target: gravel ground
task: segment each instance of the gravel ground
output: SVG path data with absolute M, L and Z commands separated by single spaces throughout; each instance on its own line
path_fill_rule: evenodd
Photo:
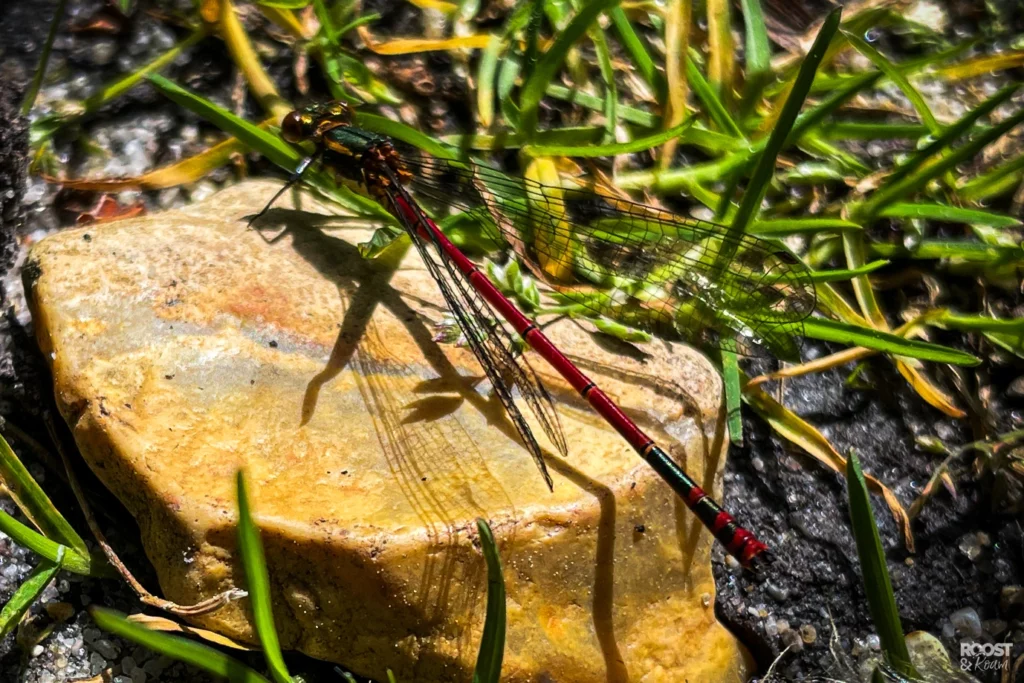
M 765 667 L 788 646 L 777 671 L 791 678 L 826 674 L 850 680 L 828 647 L 833 632 L 855 668 L 878 657 L 878 642 L 867 613 L 846 512 L 846 488 L 838 477 L 775 437 L 764 423 L 745 412 L 746 446 L 731 451 L 726 476 L 726 507 L 743 511 L 748 524 L 762 533 L 781 559 L 762 580 L 755 580 L 728 563 L 717 549 L 718 615 L 740 635 Z M 13 445 L 77 529 L 86 529 L 56 468 L 32 442 L 49 443 L 41 416 L 52 409 L 48 374 L 30 336 L 19 271 L 27 246 L 70 221 L 67 208 L 93 199 L 60 191 L 36 177 L 23 182 L 25 128 L 12 113 L 31 74 L 55 3 L 12 3 L 0 6 L 0 115 L 10 124 L 0 131 L 0 258 L 13 268 L 2 277 L 4 314 L 0 319 L 0 415 L 28 438 L 13 438 Z M 1021 625 L 1022 530 L 1014 517 L 991 515 L 985 487 L 963 476 L 956 501 L 940 493 L 913 526 L 919 551 L 911 557 L 904 551 L 894 522 L 876 499 L 876 509 L 905 626 L 937 634 L 954 653 L 965 640 L 1024 641 Z M 856 449 L 868 471 L 883 479 L 908 504 L 920 491 L 937 459 L 915 448 L 914 437 L 936 435 L 953 444 L 971 440 L 966 428 L 922 404 L 886 361 L 875 361 L 867 368 L 876 386 L 891 387 L 891 392 L 861 391 L 843 384 L 850 368 L 789 381 L 785 388 L 786 404 L 820 428 L 842 453 Z M 135 612 L 133 596 L 119 583 L 93 581 L 61 573 L 18 636 L 0 642 L 0 681 L 61 683 L 109 672 L 117 683 L 204 681 L 205 677 L 96 630 L 84 608 L 97 603 Z M 73 175 L 134 175 L 201 151 L 215 139 L 215 132 L 141 85 L 90 120 L 57 136 L 54 149 Z M 120 34 L 66 30 L 102 15 L 105 4 L 91 0 L 74 0 L 58 40 L 39 108 L 42 113 L 156 57 L 185 35 L 142 15 Z M 447 59 L 396 59 L 379 65 L 398 89 L 425 104 L 423 125 L 429 130 L 458 129 L 464 122 L 464 82 L 454 76 Z M 258 113 L 218 41 L 209 41 L 171 68 L 170 76 L 242 115 L 254 118 Z M 178 206 L 208 195 L 236 178 L 229 166 L 191 188 L 117 195 L 123 206 L 142 200 L 151 211 Z M 132 521 L 107 501 L 103 526 L 128 563 L 153 587 Z M 0 603 L 6 600 L 35 564 L 31 554 L 2 537 L 0 541 Z M 1001 431 L 1022 427 L 1024 404 L 1009 388 L 1016 374 L 997 364 L 992 373 Z M 290 53 L 270 40 L 258 46 L 276 81 L 287 91 L 293 80 Z M 407 34 L 410 14 L 382 1 L 370 3 L 388 19 L 374 31 Z M 298 657 L 293 663 L 316 680 L 342 680 L 329 668 Z M 836 350 L 813 345 L 806 350 L 812 358 Z M 13 515 L 13 506 L 5 498 L 0 505 Z M 265 167 L 253 158 L 250 171 Z

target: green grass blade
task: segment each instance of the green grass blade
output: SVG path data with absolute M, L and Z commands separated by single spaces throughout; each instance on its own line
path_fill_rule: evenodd
M 1011 85 L 1002 89 L 983 103 L 966 114 L 940 134 L 936 136 L 934 140 L 916 152 L 905 162 L 898 167 L 885 180 L 886 184 L 894 183 L 899 181 L 922 166 L 926 161 L 954 142 L 962 135 L 969 131 L 980 118 L 987 115 L 1012 96 L 1018 89 L 1018 85 Z
M 492 532 L 486 521 L 482 519 L 477 519 L 482 549 L 487 566 L 488 590 L 485 622 L 473 678 L 474 683 L 499 683 L 505 645 L 506 617 L 506 597 L 501 562 Z
M 612 23 L 632 61 L 633 65 L 644 80 L 656 93 L 662 93 L 664 86 L 664 80 L 651 57 L 647 46 L 634 29 L 632 24 L 621 7 L 615 7 L 608 12 Z
M 897 335 L 872 328 L 815 317 L 803 322 L 803 332 L 805 336 L 824 341 L 836 342 L 851 346 L 859 346 L 897 355 L 915 358 L 920 360 L 946 363 L 963 366 L 977 366 L 981 361 L 973 355 L 954 349 L 936 344 L 903 338 Z
M 89 609 L 90 614 L 95 622 L 100 628 L 155 652 L 188 664 L 234 683 L 271 683 L 266 678 L 244 664 L 215 648 L 180 637 L 152 630 L 128 620 L 122 613 L 106 608 L 94 606 Z
M 856 34 L 847 31 L 843 31 L 844 36 L 856 50 L 869 60 L 895 84 L 911 102 L 924 124 L 932 134 L 937 136 L 941 134 L 942 130 L 921 94 L 913 86 L 899 68 L 872 46 Z
M 602 111 L 604 104 L 603 99 L 576 89 L 571 89 L 565 86 L 554 83 L 545 85 L 545 94 L 552 97 L 593 110 Z M 624 121 L 648 128 L 654 128 L 658 126 L 660 118 L 654 114 L 636 107 L 624 106 L 619 106 L 618 111 L 619 117 Z M 534 131 L 535 136 L 538 131 Z
M 690 86 L 695 94 L 706 106 L 709 116 L 721 133 L 732 136 L 741 140 L 745 140 L 745 136 L 728 112 L 715 90 L 700 71 L 694 58 L 695 52 L 691 49 L 690 58 L 686 59 L 687 78 Z
M 760 0 L 740 0 L 744 21 L 745 40 L 746 90 L 744 97 L 744 111 L 750 111 L 760 97 L 764 87 L 772 76 L 770 44 Z
M 604 91 L 605 104 L 604 109 L 605 127 L 608 139 L 614 140 L 616 128 L 618 124 L 618 100 L 612 56 L 604 31 L 600 28 L 599 24 L 595 24 L 589 32 L 596 51 L 599 68 L 605 86 Z
M 481 53 L 477 71 L 477 115 L 482 127 L 487 128 L 494 124 L 495 112 L 495 92 L 494 88 L 499 58 L 503 42 L 498 35 L 492 35 L 488 45 Z
M 0 640 L 4 639 L 20 622 L 25 613 L 60 570 L 60 562 L 53 562 L 43 559 L 33 570 L 28 577 L 18 588 L 0 610 Z
M 834 140 L 862 140 L 917 139 L 929 132 L 923 125 L 915 123 L 899 123 L 855 121 L 831 121 L 828 126 L 822 128 L 822 136 L 827 139 Z
M 780 237 L 805 233 L 815 234 L 820 232 L 853 230 L 862 231 L 863 227 L 856 223 L 838 218 L 776 218 L 772 219 L 758 219 L 750 226 L 749 233 L 764 237 Z
M 274 624 L 271 601 L 269 578 L 260 533 L 252 518 L 248 492 L 244 472 L 240 469 L 236 477 L 236 483 L 239 513 L 238 530 L 238 543 L 257 635 L 271 674 L 276 683 L 293 683 L 283 658 Z
M 554 42 L 540 58 L 535 69 L 522 88 L 519 102 L 521 119 L 520 132 L 530 138 L 535 133 L 537 126 L 539 104 L 549 84 L 553 82 L 569 51 L 573 46 L 589 29 L 595 22 L 600 14 L 618 5 L 621 0 L 593 0 L 584 6 L 560 33 Z
M 83 115 L 93 112 L 104 104 L 118 97 L 132 88 L 149 75 L 160 71 L 208 35 L 205 26 L 194 31 L 186 38 L 147 64 L 128 75 L 118 79 L 112 83 L 103 87 L 84 100 L 83 105 L 85 109 Z
M 673 128 L 627 142 L 601 145 L 570 145 L 528 144 L 520 148 L 523 154 L 530 157 L 558 156 L 579 157 L 601 157 L 635 153 L 647 150 L 662 144 L 667 141 L 678 137 L 691 127 L 693 121 L 692 117 Z
M 983 210 L 964 208 L 932 203 L 921 203 L 897 202 L 883 209 L 879 215 L 883 217 L 898 218 L 922 218 L 946 222 L 959 223 L 971 225 L 983 225 L 996 228 L 1007 228 L 1020 227 L 1022 223 L 1021 219 L 1016 217 Z
M 27 116 L 31 110 L 42 84 L 46 71 L 57 31 L 65 13 L 67 0 L 58 0 L 54 15 L 51 21 L 49 31 L 41 52 L 35 74 L 22 102 L 20 112 L 22 116 Z
M 0 434 L 0 478 L 6 486 L 12 498 L 26 517 L 47 537 L 78 552 L 82 555 L 89 555 L 85 542 L 55 507 L 52 502 L 35 481 L 4 438 Z
M 955 259 L 967 262 L 992 265 L 1003 263 L 1018 263 L 1024 260 L 1024 250 L 1016 246 L 1012 247 L 991 245 L 980 242 L 961 240 L 955 241 L 923 240 L 910 251 L 901 244 L 895 244 L 876 242 L 870 245 L 871 254 L 885 258 L 910 258 L 920 260 L 945 259 Z
M 47 538 L 19 521 L 4 511 L 0 509 L 0 531 L 8 536 L 16 543 L 32 551 L 43 558 L 53 563 L 58 563 L 65 569 L 77 574 L 102 578 L 114 576 L 111 569 L 102 556 L 84 554 Z
M 741 379 L 734 339 L 725 337 L 722 341 L 721 355 L 723 384 L 725 393 L 727 425 L 731 443 L 742 446 L 743 440 L 743 433 L 741 408 L 742 396 Z
M 861 566 L 863 582 L 873 623 L 879 634 L 883 650 L 890 664 L 904 676 L 919 678 L 910 660 L 881 543 L 871 506 L 869 492 L 856 453 L 851 452 L 848 459 L 846 473 L 851 524 Z
M 1024 171 L 1024 154 L 1021 154 L 966 182 L 962 182 L 958 188 L 957 193 L 963 199 L 974 201 L 984 200 L 1014 190 L 1019 184 L 1021 171 Z
M 734 236 L 746 232 L 760 208 L 773 174 L 777 157 L 793 128 L 811 85 L 817 69 L 839 25 L 841 17 L 841 8 L 837 8 L 828 15 L 811 48 L 801 65 L 800 70 L 776 124 L 761 154 L 729 230 Z M 720 251 L 720 263 L 729 264 L 734 250 L 724 249 Z
M 245 144 L 269 159 L 273 163 L 290 172 L 294 171 L 303 157 L 297 150 L 276 135 L 261 129 L 257 126 L 236 116 L 227 110 L 202 97 L 184 89 L 172 81 L 158 74 L 151 74 L 148 79 L 166 96 L 174 102 L 203 118 L 222 130 L 236 136 Z
M 793 125 L 792 130 L 786 142 L 786 147 L 790 146 L 811 128 L 822 122 L 825 118 L 836 111 L 840 107 L 859 93 L 875 84 L 882 77 L 879 72 L 863 74 L 853 79 L 843 87 L 838 88 L 816 105 L 800 114 Z
M 378 115 L 360 112 L 356 112 L 355 122 L 358 126 L 372 132 L 376 132 L 410 144 L 429 153 L 433 156 L 446 159 L 455 160 L 459 158 L 456 150 L 441 143 L 429 136 L 405 124 Z
M 962 315 L 943 310 L 942 315 L 929 319 L 929 323 L 948 329 L 955 329 L 965 331 L 983 331 L 1020 334 L 1024 333 L 1024 318 L 1000 319 L 978 315 Z
M 932 164 L 919 169 L 895 183 L 886 183 L 875 192 L 859 207 L 851 207 L 851 214 L 862 222 L 872 219 L 886 206 L 905 197 L 910 194 L 924 188 L 927 183 L 963 162 L 974 157 L 985 147 L 1024 121 L 1024 108 L 1003 121 L 981 132 L 968 142 L 950 152 L 941 159 Z
M 823 283 L 841 281 L 846 281 L 858 276 L 865 275 L 875 271 L 889 264 L 889 261 L 883 260 L 876 260 L 857 268 L 849 269 L 814 271 L 809 275 L 814 283 Z

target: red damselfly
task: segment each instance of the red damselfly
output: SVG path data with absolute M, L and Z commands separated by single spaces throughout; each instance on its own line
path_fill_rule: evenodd
M 769 558 L 767 547 L 739 524 L 709 496 L 527 317 L 488 278 L 443 232 L 420 203 L 425 202 L 467 213 L 495 242 L 512 248 L 523 264 L 565 303 L 654 332 L 714 344 L 721 333 L 748 350 L 764 348 L 782 357 L 795 357 L 802 322 L 815 307 L 815 292 L 807 268 L 784 248 L 748 235 L 733 235 L 725 228 L 580 187 L 556 187 L 510 176 L 476 162 L 432 157 L 414 150 L 400 155 L 392 139 L 354 127 L 348 105 L 334 101 L 291 112 L 282 122 L 282 136 L 291 143 L 312 142 L 317 150 L 300 164 L 290 180 L 249 224 L 256 221 L 317 159 L 340 180 L 356 182 L 393 214 L 417 248 L 476 357 L 547 483 L 553 486 L 539 445 L 514 399 L 517 389 L 556 448 L 565 456 L 567 449 L 553 402 L 533 368 L 516 350 L 516 334 L 551 365 L 599 413 L 674 490 L 727 550 L 749 568 Z

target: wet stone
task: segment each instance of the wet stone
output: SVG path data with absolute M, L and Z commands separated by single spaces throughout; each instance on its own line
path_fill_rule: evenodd
M 487 578 L 474 520 L 489 519 L 500 549 L 509 601 L 504 681 L 745 680 L 751 669 L 748 654 L 714 618 L 709 536 L 648 467 L 539 359 L 526 354 L 556 400 L 570 457 L 548 457 L 555 490 L 549 492 L 467 347 L 434 341 L 447 312 L 436 286 L 412 248 L 400 259 L 366 261 L 357 250 L 373 233 L 304 195 L 299 212 L 282 200 L 258 230 L 246 230 L 246 222 L 280 186 L 268 181 L 242 184 L 186 209 L 112 223 L 63 232 L 34 246 L 26 269 L 37 337 L 52 366 L 58 403 L 88 464 L 135 516 L 165 596 L 181 604 L 192 604 L 242 583 L 235 542 L 234 472 L 246 468 L 267 559 L 281 644 L 382 680 L 390 668 L 401 681 L 469 680 L 484 620 Z M 607 349 L 572 320 L 549 325 L 544 330 L 708 489 L 719 493 L 726 435 L 714 431 L 721 392 L 718 376 L 703 357 L 683 347 L 650 344 L 642 361 Z M 195 621 L 200 625 L 252 643 L 245 599 Z M 695 421 L 675 387 L 685 387 L 702 418 Z M 140 669 L 157 679 L 162 660 L 152 659 Z M 87 635 L 104 657 L 114 658 L 93 634 Z M 94 676 L 104 663 L 95 652 Z M 543 448 L 554 451 L 537 427 Z

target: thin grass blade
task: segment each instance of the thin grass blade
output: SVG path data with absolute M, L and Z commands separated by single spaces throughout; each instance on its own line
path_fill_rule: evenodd
M 270 683 L 269 680 L 241 662 L 215 648 L 183 638 L 151 630 L 130 621 L 121 613 L 107 608 L 92 606 L 89 611 L 93 619 L 100 628 L 155 652 L 186 663 L 217 676 L 223 677 L 232 683 Z
M 31 110 L 37 96 L 47 69 L 48 63 L 57 31 L 64 16 L 67 3 L 67 0 L 59 0 L 55 9 L 54 15 L 51 21 L 49 31 L 41 52 L 39 61 L 37 65 L 35 74 L 29 87 L 25 94 L 20 110 L 21 116 L 27 116 Z
M 692 126 L 693 121 L 692 117 L 673 128 L 627 142 L 598 145 L 563 145 L 541 144 L 527 144 L 522 147 L 520 152 L 529 157 L 562 156 L 573 157 L 601 157 L 635 153 L 647 150 L 662 144 L 667 141 L 679 137 Z
M 904 338 L 889 332 L 816 317 L 804 321 L 803 325 L 805 337 L 844 344 L 851 346 L 859 346 L 897 355 L 924 360 L 970 367 L 978 365 L 981 360 L 970 354 L 937 344 Z
M 43 558 L 0 610 L 0 640 L 4 639 L 20 622 L 26 612 L 61 569 L 59 561 L 54 563 Z
M 0 531 L 8 536 L 16 543 L 27 548 L 46 560 L 60 564 L 62 568 L 77 574 L 102 578 L 116 576 L 102 556 L 85 554 L 49 539 L 19 521 L 4 511 L 0 509 Z
M 477 518 L 477 525 L 480 536 L 481 544 L 487 567 L 488 587 L 485 622 L 473 678 L 474 683 L 499 683 L 505 644 L 506 618 L 506 596 L 501 563 L 496 544 L 490 528 L 485 520 Z
M 274 623 L 271 601 L 269 578 L 260 533 L 252 517 L 250 504 L 244 472 L 240 470 L 236 476 L 236 487 L 239 513 L 238 530 L 238 543 L 257 635 L 270 671 L 275 683 L 293 683 L 284 661 Z
M 25 516 L 47 537 L 84 555 L 89 553 L 84 541 L 53 504 L 10 447 L 5 438 L 0 434 L 0 479 L 6 485 L 8 492 Z
M 730 232 L 735 235 L 746 232 L 760 208 L 773 174 L 777 157 L 793 128 L 808 93 L 815 74 L 829 45 L 839 26 L 841 18 L 841 8 L 837 8 L 828 15 L 804 61 L 776 124 L 760 156 L 737 212 L 730 226 Z M 719 253 L 724 267 L 732 256 L 726 248 Z
M 856 454 L 851 453 L 847 463 L 846 472 L 851 523 L 862 571 L 862 576 L 872 620 L 879 634 L 883 650 L 890 664 L 906 677 L 919 678 L 910 660 L 879 535 L 872 510 L 867 485 Z
M 742 445 L 743 440 L 742 416 L 741 411 L 742 393 L 740 372 L 734 339 L 723 340 L 721 354 L 722 373 L 726 404 L 726 417 L 730 440 L 733 444 Z
M 664 80 L 651 58 L 649 48 L 636 32 L 632 24 L 621 7 L 613 7 L 608 14 L 626 50 L 632 59 L 632 63 L 646 83 L 657 93 L 661 93 L 664 88 Z
M 594 23 L 600 14 L 618 5 L 621 0 L 594 0 L 584 6 L 560 33 L 554 42 L 538 60 L 536 69 L 523 86 L 519 102 L 521 121 L 520 132 L 531 138 L 537 128 L 539 104 L 549 83 L 553 81 L 558 70 L 562 66 L 569 51 Z

